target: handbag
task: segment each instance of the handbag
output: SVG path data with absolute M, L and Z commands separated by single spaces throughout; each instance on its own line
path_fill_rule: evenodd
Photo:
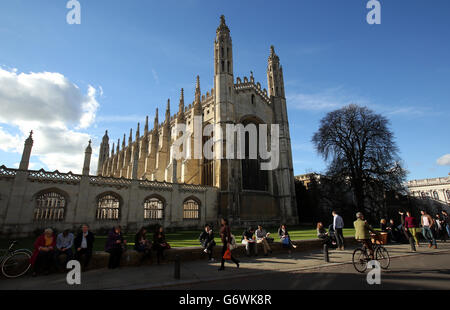
M 231 237 L 228 243 L 228 248 L 231 250 L 235 249 L 237 247 L 236 242 L 235 236 L 232 234 L 231 233 Z
M 290 243 L 289 237 L 284 237 L 286 238 L 282 238 L 282 240 L 281 240 L 283 245 L 289 245 Z
M 223 259 L 227 260 L 231 260 L 231 251 L 228 249 L 227 249 L 224 254 L 223 257 Z

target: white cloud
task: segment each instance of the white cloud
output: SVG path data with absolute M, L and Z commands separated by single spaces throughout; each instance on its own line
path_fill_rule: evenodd
M 450 154 L 445 154 L 447 155 L 444 155 L 438 159 L 437 160 L 437 164 L 441 166 L 450 166 Z
M 155 69 L 152 69 L 152 71 L 153 79 L 154 79 L 156 84 L 159 85 L 159 77 Z
M 75 173 L 81 173 L 85 148 L 90 138 L 90 134 L 80 131 L 89 127 L 95 122 L 97 109 L 99 105 L 96 99 L 98 91 L 93 87 L 89 85 L 86 94 L 76 85 L 60 73 L 45 72 L 35 73 L 18 73 L 18 69 L 5 70 L 0 67 L 0 105 L 2 109 L 0 116 L 0 123 L 7 124 L 20 130 L 21 136 L 12 134 L 0 126 L 0 149 L 9 152 L 21 153 L 23 148 L 23 142 L 32 129 L 34 143 L 32 153 L 35 158 L 46 165 L 48 169 L 64 172 L 71 171 Z M 91 159 L 91 167 L 95 161 L 95 157 Z M 98 149 L 93 145 L 93 150 Z

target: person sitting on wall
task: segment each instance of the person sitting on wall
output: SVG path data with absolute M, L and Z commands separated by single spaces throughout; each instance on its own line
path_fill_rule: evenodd
M 147 258 L 149 258 L 151 262 L 151 254 L 152 242 L 149 240 L 147 240 L 146 235 L 147 231 L 143 226 L 138 232 L 135 237 L 135 243 L 134 247 L 136 251 L 143 254 L 142 258 L 141 259 L 141 263 Z
M 208 254 L 208 257 L 210 262 L 214 261 L 213 254 L 214 248 L 216 244 L 214 240 L 214 234 L 209 224 L 206 224 L 205 227 L 204 231 L 200 234 L 199 239 L 199 240 L 201 244 L 204 249 L 203 251 Z
M 126 248 L 126 241 L 123 237 L 121 230 L 121 225 L 117 225 L 109 232 L 105 247 L 105 251 L 110 254 L 108 265 L 108 269 L 114 269 L 120 266 L 120 262 L 122 254 Z
M 60 262 L 58 258 L 62 255 L 65 255 L 65 261 L 64 266 L 61 267 L 65 268 L 66 266 L 68 261 L 72 259 L 73 257 L 72 247 L 74 242 L 74 235 L 69 231 L 71 230 L 67 229 L 62 232 L 63 233 L 58 234 L 56 242 L 56 260 L 58 264 Z
M 47 275 L 50 271 L 55 262 L 54 258 L 55 256 L 56 238 L 51 228 L 47 228 L 42 235 L 37 238 L 34 244 L 34 250 L 30 262 L 32 266 L 33 270 L 33 276 L 35 276 L 42 271 Z
M 287 228 L 286 224 L 281 224 L 279 229 L 278 230 L 278 234 L 283 247 L 284 248 L 288 249 L 288 256 L 289 258 L 292 257 L 292 249 L 298 248 L 297 247 L 297 246 L 293 244 L 288 231 Z
M 164 250 L 170 249 L 170 246 L 166 241 L 164 230 L 165 229 L 161 226 L 159 227 L 158 227 L 153 237 L 153 247 L 156 251 L 157 260 L 157 264 L 160 264 L 161 260 L 165 259 L 164 258 Z
M 83 268 L 86 269 L 89 263 L 92 256 L 93 246 L 95 238 L 93 233 L 89 229 L 88 225 L 84 224 L 82 227 L 82 231 L 79 232 L 74 240 L 75 255 L 75 259 L 81 263 L 82 257 L 84 257 Z
M 246 254 L 249 258 L 250 257 L 252 252 L 254 253 L 254 257 L 258 255 L 258 250 L 256 244 L 256 238 L 254 235 L 255 230 L 251 227 L 248 228 L 248 229 L 243 232 L 242 239 L 242 244 L 245 244 Z
M 326 245 L 329 247 L 333 247 L 332 241 L 329 235 L 329 234 L 324 227 L 322 222 L 318 222 L 316 227 L 317 231 L 317 234 L 318 238 L 322 240 L 322 245 L 328 244 Z
M 272 250 L 269 244 L 269 240 L 268 242 L 269 237 L 273 242 L 273 238 L 270 237 L 270 233 L 267 233 L 266 230 L 263 229 L 262 225 L 258 225 L 258 229 L 255 232 L 256 240 L 257 244 L 260 244 L 260 242 L 263 246 L 264 256 L 268 256 L 268 252 L 272 253 Z

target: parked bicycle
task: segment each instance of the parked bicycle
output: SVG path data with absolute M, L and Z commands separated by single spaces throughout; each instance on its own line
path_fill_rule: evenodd
M 14 250 L 14 248 L 17 244 L 17 241 L 13 241 L 5 252 L 1 257 L 0 255 L 0 261 L 1 271 L 4 276 L 8 278 L 16 278 L 21 276 L 28 272 L 31 266 L 30 260 L 32 253 L 29 249 L 20 249 Z
M 370 256 L 369 250 L 364 243 L 361 247 L 354 250 L 352 258 L 353 266 L 358 272 L 363 273 L 367 270 L 368 262 L 372 260 Z M 382 245 L 377 236 L 373 235 L 373 240 L 376 242 L 372 242 L 374 253 L 374 259 L 378 261 L 382 269 L 388 269 L 390 264 L 390 258 L 389 253 L 386 248 Z

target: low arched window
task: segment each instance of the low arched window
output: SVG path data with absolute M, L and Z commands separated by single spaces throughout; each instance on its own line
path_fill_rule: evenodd
M 164 215 L 164 204 L 162 200 L 156 197 L 149 197 L 151 198 L 147 198 L 144 202 L 144 219 L 154 219 L 156 220 L 163 219 Z
M 97 219 L 100 220 L 118 220 L 120 216 L 120 199 L 115 195 L 111 194 L 107 194 L 98 198 L 97 205 Z
M 66 200 L 64 196 L 58 193 L 54 192 L 48 192 L 40 195 L 36 197 L 35 203 L 34 218 L 35 221 L 62 221 L 64 218 L 65 209 L 66 205 Z
M 199 213 L 199 204 L 196 200 L 192 199 L 188 199 L 184 201 L 183 206 L 183 218 L 186 219 L 198 219 L 200 218 Z
M 448 201 L 449 199 L 450 201 L 450 190 L 447 190 L 446 193 Z

